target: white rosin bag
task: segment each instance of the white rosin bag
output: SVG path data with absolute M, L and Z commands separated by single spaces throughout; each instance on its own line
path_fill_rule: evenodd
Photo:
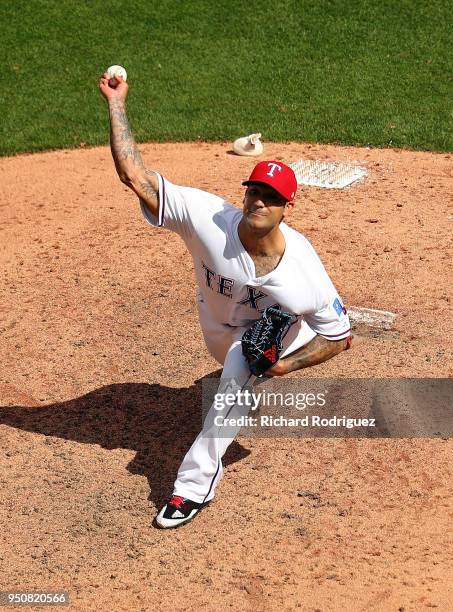
M 248 136 L 242 137 L 235 140 L 233 144 L 233 150 L 237 155 L 248 156 L 260 156 L 263 152 L 263 145 L 260 140 L 261 136 L 261 133 L 256 133 Z

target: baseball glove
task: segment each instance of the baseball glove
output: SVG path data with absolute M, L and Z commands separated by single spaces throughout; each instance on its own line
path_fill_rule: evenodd
M 256 321 L 242 336 L 242 352 L 248 362 L 251 373 L 258 377 L 262 377 L 267 370 L 278 362 L 282 349 L 282 340 L 297 317 L 287 313 L 275 307 L 268 307 L 263 313 L 261 318 Z

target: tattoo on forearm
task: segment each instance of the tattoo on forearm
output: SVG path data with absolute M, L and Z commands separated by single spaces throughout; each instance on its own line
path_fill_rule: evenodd
M 346 340 L 334 341 L 329 341 L 317 335 L 313 340 L 293 354 L 287 357 L 288 363 L 291 367 L 292 371 L 316 365 L 328 360 L 344 350 L 346 346 Z
M 118 169 L 121 161 L 130 160 L 139 168 L 143 168 L 143 162 L 139 151 L 131 131 L 123 102 L 118 100 L 113 100 L 110 105 L 110 118 L 111 136 L 110 141 L 113 158 Z

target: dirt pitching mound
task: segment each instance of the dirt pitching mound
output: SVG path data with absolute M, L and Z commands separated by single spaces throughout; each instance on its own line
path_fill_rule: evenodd
M 177 467 L 201 426 L 201 380 L 220 369 L 206 351 L 196 317 L 194 276 L 191 259 L 179 237 L 144 224 L 135 196 L 118 181 L 108 148 L 97 148 L 0 159 L 2 296 L 1 317 L 2 350 L 0 427 L 1 497 L 0 567 L 2 590 L 67 590 L 75 610 L 189 610 L 195 607 L 208 610 L 414 610 L 451 608 L 451 440 L 436 439 L 324 439 L 238 438 L 227 453 L 225 474 L 214 503 L 192 523 L 176 531 L 159 531 L 150 526 L 154 515 L 171 491 Z M 393 330 L 364 334 L 353 349 L 309 372 L 315 377 L 450 377 L 453 372 L 451 354 L 452 162 L 448 154 L 265 143 L 265 157 L 289 162 L 300 158 L 360 162 L 368 169 L 367 179 L 343 191 L 303 187 L 289 224 L 310 238 L 347 305 L 382 309 L 398 313 Z M 174 182 L 210 190 L 241 206 L 242 182 L 256 162 L 228 154 L 228 144 L 143 145 L 144 162 Z

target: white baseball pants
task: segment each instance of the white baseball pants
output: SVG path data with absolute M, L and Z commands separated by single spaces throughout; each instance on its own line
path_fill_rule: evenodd
M 223 474 L 222 458 L 228 447 L 239 432 L 240 427 L 216 425 L 215 418 L 219 416 L 219 412 L 213 403 L 205 419 L 202 430 L 185 456 L 178 471 L 173 493 L 199 503 L 210 501 L 214 497 L 216 488 Z M 254 383 L 261 380 L 251 375 L 246 361 L 242 354 L 241 339 L 246 327 L 233 327 L 215 322 L 208 316 L 203 301 L 197 300 L 200 322 L 207 348 L 214 358 L 224 365 L 217 393 L 231 393 L 246 387 L 251 388 Z M 292 325 L 283 342 L 284 349 L 282 356 L 291 353 L 307 343 L 316 335 L 301 318 Z M 235 404 L 228 412 L 228 418 L 237 418 L 248 414 L 249 406 Z

